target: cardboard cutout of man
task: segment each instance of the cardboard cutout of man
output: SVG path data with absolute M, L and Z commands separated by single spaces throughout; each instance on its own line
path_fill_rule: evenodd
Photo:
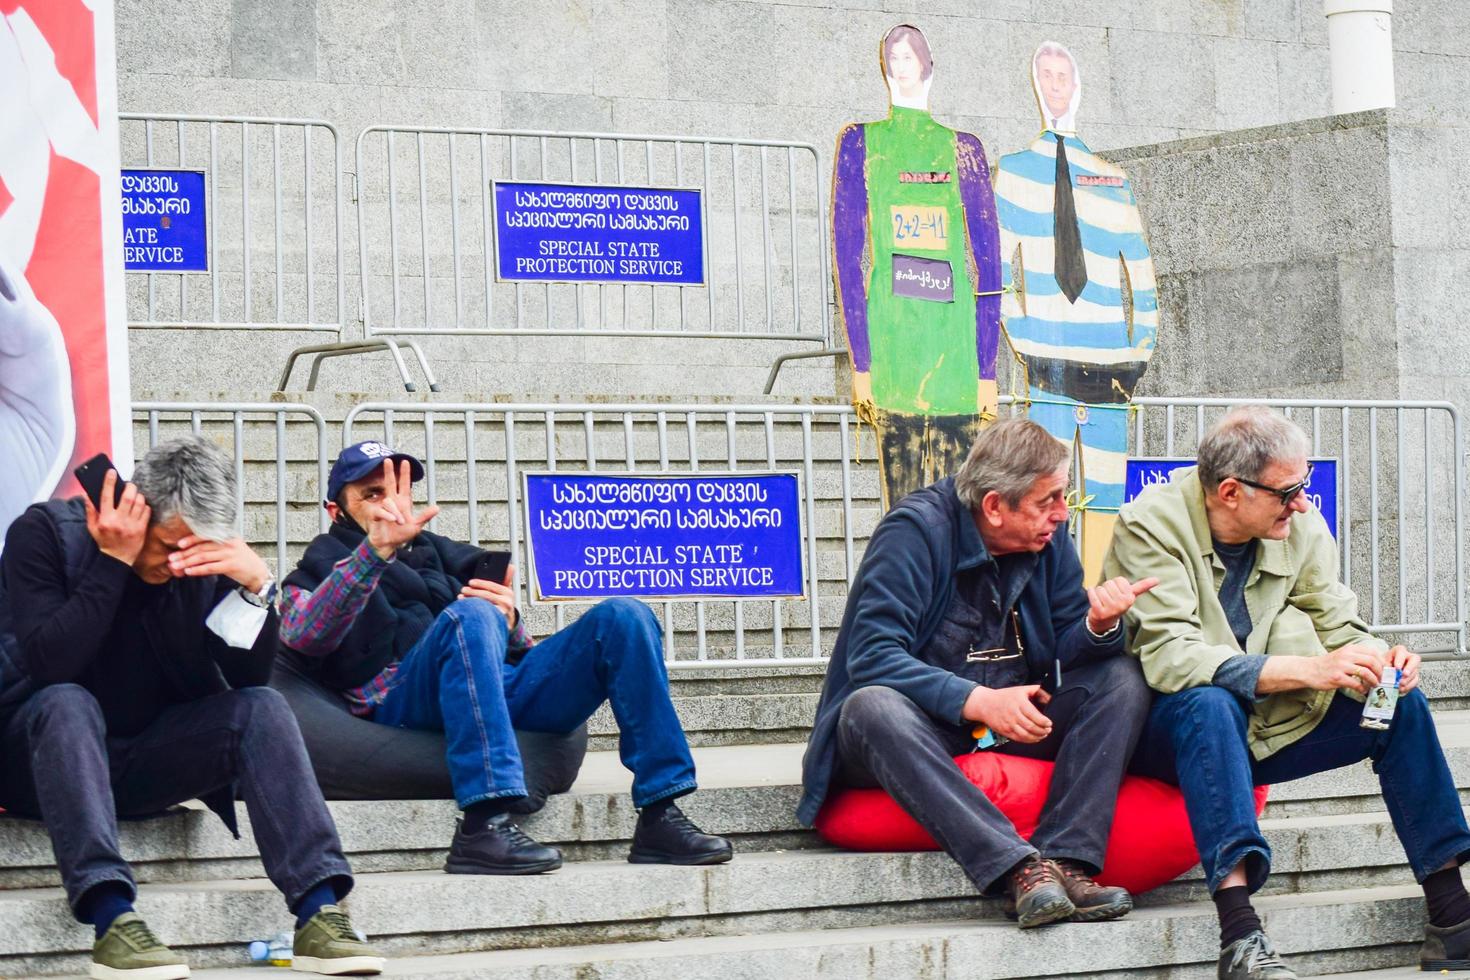
M 994 187 L 999 218 L 1004 280 L 1010 289 L 1003 299 L 1006 340 L 1025 371 L 1030 417 L 1076 450 L 1080 459 L 1083 564 L 1088 582 L 1096 579 L 1123 497 L 1126 466 L 1128 405 L 1155 346 L 1158 318 L 1154 270 L 1132 189 L 1124 170 L 1096 156 L 1075 134 L 1075 117 L 1083 90 L 1076 60 L 1064 46 L 1048 40 L 1037 49 L 1031 62 L 1032 79 L 1043 121 L 1043 131 L 1025 150 L 1000 157 Z
M 903 23 L 889 30 L 880 46 L 880 61 L 891 96 L 891 114 L 882 121 L 848 124 L 839 135 L 833 179 L 834 274 L 839 308 L 846 326 L 853 372 L 853 399 L 860 415 L 878 431 L 884 506 L 957 470 L 983 421 L 994 416 L 997 398 L 995 368 L 1000 322 L 1000 252 L 988 166 L 979 138 L 938 124 L 927 110 L 934 62 L 921 30 Z

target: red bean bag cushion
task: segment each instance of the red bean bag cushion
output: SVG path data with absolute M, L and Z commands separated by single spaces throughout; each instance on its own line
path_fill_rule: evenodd
M 1180 790 L 1159 780 L 1129 775 L 1122 782 L 1103 868 L 1098 880 L 1107 885 L 1119 885 L 1138 895 L 1188 872 L 1199 860 Z M 940 849 L 930 835 L 881 789 L 840 789 L 829 797 L 816 818 L 815 829 L 833 845 L 861 851 L 915 851 Z M 1035 829 L 1049 789 L 1054 763 L 989 752 L 957 756 L 954 762 L 1014 824 L 1021 837 L 1029 839 Z M 1264 809 L 1269 787 L 1262 786 L 1254 790 L 1257 815 Z

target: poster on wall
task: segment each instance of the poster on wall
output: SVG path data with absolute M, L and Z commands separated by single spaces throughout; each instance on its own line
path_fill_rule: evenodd
M 0 0 L 0 258 L 0 499 L 0 532 L 32 502 L 78 492 L 71 471 L 78 462 L 100 452 L 108 452 L 124 474 L 131 472 L 132 456 L 123 283 L 113 4 L 108 0 Z

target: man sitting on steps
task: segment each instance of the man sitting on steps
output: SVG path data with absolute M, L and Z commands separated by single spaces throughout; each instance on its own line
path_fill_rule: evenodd
M 1395 830 L 1428 900 L 1429 923 L 1420 961 L 1424 970 L 1470 969 L 1470 901 L 1458 867 L 1470 854 L 1470 832 L 1425 699 L 1418 688 L 1420 657 L 1373 637 L 1358 614 L 1356 596 L 1338 578 L 1338 555 L 1329 526 L 1306 500 L 1309 440 L 1295 422 L 1263 406 L 1233 409 L 1201 438 L 1196 467 L 1124 505 L 1105 564 L 1106 574 L 1155 576 L 1161 584 L 1136 602 L 1127 617 L 1132 648 L 1157 696 L 1134 762 L 1135 771 L 1180 785 L 1207 881 L 1222 922 L 1219 980 L 1295 980 L 1265 935 L 1248 896 L 1266 882 L 1272 853 L 1254 815 L 1252 786 L 1280 783 L 1372 758 Z M 1402 671 L 1396 713 L 1387 731 L 1360 728 L 1364 695 L 1379 683 L 1388 665 Z
M 266 564 L 235 534 L 238 510 L 232 463 L 216 446 L 197 436 L 159 444 L 141 461 L 115 504 L 116 471 L 105 474 L 98 508 L 82 497 L 33 505 L 8 528 L 0 570 L 0 657 L 17 659 L 30 694 L 0 733 L 0 807 L 45 820 L 69 903 L 77 919 L 96 928 L 91 974 L 97 980 L 176 980 L 190 975 L 184 960 L 161 943 L 132 906 L 138 888 L 118 844 L 117 817 L 151 817 L 182 801 L 199 797 L 235 831 L 235 792 L 244 798 L 264 868 L 297 918 L 292 965 L 297 970 L 331 974 L 379 973 L 384 961 L 358 937 L 338 903 L 354 883 L 291 711 L 278 693 L 266 686 L 277 649 L 274 585 Z
M 696 789 L 694 762 L 670 698 L 657 619 L 647 606 L 633 599 L 607 599 L 551 637 L 533 645 L 507 584 L 472 577 L 483 550 L 423 530 L 438 508 L 413 509 L 411 484 L 425 473 L 419 460 L 370 440 L 345 448 L 332 467 L 325 504 L 333 525 L 311 543 L 296 570 L 284 582 L 281 636 L 285 651 L 303 671 L 346 698 L 354 712 L 383 724 L 444 732 L 451 783 L 464 816 L 454 835 L 445 871 L 472 874 L 533 874 L 560 868 L 561 853 L 530 838 L 510 818 L 510 805 L 527 793 L 514 729 L 567 733 L 584 723 L 604 702 L 610 702 L 620 730 L 619 747 L 623 762 L 633 773 L 633 802 L 640 811 L 628 860 L 636 863 L 713 864 L 731 860 L 731 842 L 702 832 L 682 813 L 674 800 Z
M 958 473 L 905 497 L 877 526 L 852 587 L 803 764 L 804 788 L 797 817 L 810 826 L 832 786 L 881 786 L 955 859 L 981 892 L 1007 890 L 1022 929 L 1064 920 L 1099 921 L 1127 914 L 1133 903 L 1126 889 L 1097 885 L 1121 779 L 1147 714 L 1150 695 L 1135 662 L 1123 654 L 1120 617 L 1153 582 L 1118 579 L 1084 590 L 1079 556 L 1066 534 L 1070 449 L 1033 422 L 1011 418 L 981 432 Z M 1029 844 L 952 759 L 977 748 L 976 725 L 1001 738 L 995 752 L 1056 761 L 1048 798 Z

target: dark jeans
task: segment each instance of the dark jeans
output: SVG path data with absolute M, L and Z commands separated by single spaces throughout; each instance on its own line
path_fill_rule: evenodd
M 954 473 L 964 461 L 980 429 L 979 415 L 923 415 L 880 410 L 878 416 L 879 460 L 887 507 L 894 505 L 904 496 Z
M 1308 735 L 1261 760 L 1252 759 L 1247 744 L 1247 709 L 1240 699 L 1219 686 L 1203 686 L 1156 698 L 1132 770 L 1181 786 L 1207 883 L 1212 893 L 1235 867 L 1244 861 L 1250 891 L 1260 889 L 1269 874 L 1271 851 L 1259 828 L 1252 799 L 1252 786 L 1285 782 L 1371 758 L 1395 829 L 1418 881 L 1450 862 L 1470 857 L 1470 835 L 1424 694 L 1416 690 L 1399 700 L 1391 727 L 1384 732 L 1359 727 L 1363 704 L 1340 694 L 1334 696 L 1324 717 Z
M 87 890 L 104 881 L 120 881 L 136 896 L 136 883 L 118 848 L 117 818 L 153 816 L 172 805 L 236 784 L 246 804 L 265 871 L 292 907 L 315 886 L 329 879 L 339 899 L 350 890 L 353 881 L 333 823 L 314 778 L 293 714 L 277 691 L 262 686 L 229 691 L 165 709 L 141 734 L 128 738 L 107 737 L 102 711 L 93 695 L 80 685 L 62 684 L 42 688 L 21 707 L 0 736 L 0 804 L 21 815 L 45 820 L 67 896 L 74 911 Z
M 535 644 L 517 664 L 506 663 L 508 628 L 504 616 L 486 599 L 459 599 L 446 608 L 404 658 L 389 694 L 371 716 L 375 722 L 407 728 L 444 731 L 451 782 L 460 808 L 487 799 L 526 796 L 527 790 L 514 729 L 565 734 L 583 724 L 603 702 L 610 702 L 620 730 L 619 751 L 623 763 L 633 774 L 632 800 L 637 807 L 692 791 L 696 786 L 693 760 L 670 698 L 658 621 L 647 605 L 632 599 L 610 599 L 598 604 L 569 626 Z
M 1009 869 L 1035 854 L 1078 861 L 1096 872 L 1102 866 L 1120 782 L 1146 719 L 1151 696 L 1134 657 L 1119 656 L 1070 671 L 1044 711 L 1054 724 L 1051 733 L 1038 744 L 1008 742 L 992 751 L 1056 762 L 1045 807 L 1029 844 L 1019 836 L 1010 820 L 963 774 L 952 758 L 974 749 L 973 725 L 958 726 L 936 720 L 896 690 L 879 686 L 862 687 L 846 700 L 839 715 L 837 783 L 847 786 L 881 786 L 952 856 L 982 892 L 997 891 Z

